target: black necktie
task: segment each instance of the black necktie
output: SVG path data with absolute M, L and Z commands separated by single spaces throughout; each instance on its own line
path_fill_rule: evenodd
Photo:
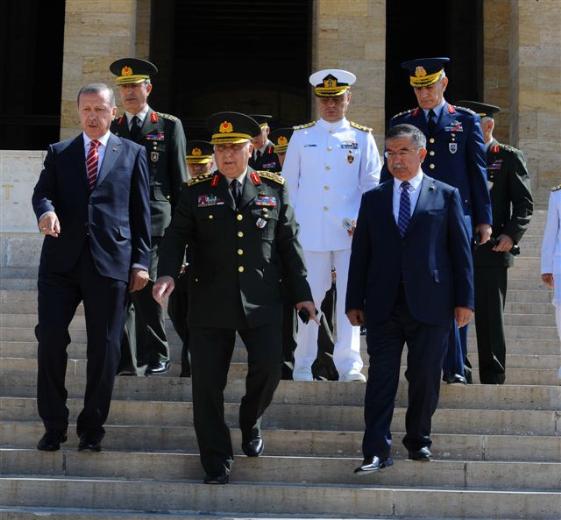
M 240 201 L 241 197 L 241 186 L 238 180 L 233 180 L 230 184 L 230 188 L 235 205 L 236 208 L 240 207 L 239 206 Z
M 436 115 L 433 109 L 430 109 L 428 113 L 428 127 L 429 133 L 433 133 L 436 128 L 437 124 L 437 120 Z
M 255 162 L 258 162 L 261 157 L 262 154 L 260 150 L 257 150 L 255 156 Z
M 140 121 L 138 117 L 133 115 L 130 133 L 130 134 L 133 141 L 137 141 L 140 135 Z

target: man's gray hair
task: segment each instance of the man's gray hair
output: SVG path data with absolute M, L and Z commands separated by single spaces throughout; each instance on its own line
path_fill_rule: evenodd
M 386 140 L 398 138 L 406 137 L 410 138 L 412 143 L 418 148 L 426 148 L 426 138 L 422 131 L 415 126 L 410 124 L 399 124 L 389 129 L 386 135 Z
M 77 103 L 79 104 L 81 94 L 99 94 L 106 91 L 108 92 L 109 96 L 108 96 L 111 107 L 116 107 L 115 96 L 113 89 L 103 83 L 91 83 L 80 88 L 77 95 Z

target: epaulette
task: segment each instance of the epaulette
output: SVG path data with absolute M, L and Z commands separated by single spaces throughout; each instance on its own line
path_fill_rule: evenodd
M 257 171 L 260 177 L 268 179 L 282 185 L 285 183 L 285 178 L 283 177 L 279 174 L 273 172 L 263 171 Z
M 499 143 L 499 147 L 507 151 L 512 152 L 518 153 L 519 151 L 518 149 L 512 146 L 507 144 Z
M 211 180 L 214 175 L 214 173 L 210 173 L 206 174 L 203 174 L 191 179 L 186 184 L 190 187 L 197 184 L 207 181 Z
M 309 128 L 315 125 L 316 123 L 316 121 L 312 121 L 312 122 L 305 124 L 301 125 L 293 126 L 293 130 L 297 130 Z
M 561 184 L 559 185 L 558 185 L 554 187 L 551 188 L 551 190 L 552 192 L 557 191 L 561 189 Z
M 158 115 L 163 118 L 166 119 L 176 122 L 180 120 L 176 117 L 170 114 L 163 113 L 157 112 Z
M 409 114 L 416 110 L 416 108 L 414 108 L 404 111 L 401 112 L 394 115 L 391 119 L 395 119 L 396 118 L 404 115 Z
M 456 105 L 453 105 L 457 110 L 464 111 L 472 115 L 477 115 L 477 113 L 472 110 L 468 108 Z
M 372 132 L 372 128 L 361 125 L 352 121 L 350 121 L 350 124 L 352 127 L 362 131 L 368 132 Z

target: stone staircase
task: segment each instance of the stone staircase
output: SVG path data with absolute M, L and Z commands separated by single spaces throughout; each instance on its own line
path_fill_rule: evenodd
M 377 474 L 358 477 L 352 471 L 361 461 L 364 385 L 357 383 L 315 382 L 282 382 L 264 420 L 265 455 L 256 459 L 237 456 L 229 486 L 204 486 L 192 423 L 190 379 L 178 379 L 179 368 L 176 362 L 170 375 L 146 378 L 118 377 L 102 453 L 78 453 L 73 427 L 63 449 L 54 453 L 36 451 L 35 446 L 43 431 L 36 409 L 36 344 L 33 331 L 36 320 L 35 268 L 3 269 L 0 288 L 0 520 L 30 519 L 35 518 L 91 520 L 96 519 L 279 518 L 464 519 L 561 519 L 561 388 L 557 373 L 561 358 L 549 292 L 542 287 L 539 277 L 539 251 L 545 215 L 538 211 L 522 244 L 523 253 L 509 273 L 509 294 L 505 319 L 508 338 L 507 385 L 443 386 L 439 409 L 433 419 L 434 460 L 427 465 L 406 460 L 402 444 L 407 386 L 400 385 L 394 422 L 395 466 Z M 72 323 L 67 380 L 71 418 L 75 419 L 83 394 L 85 366 L 85 326 L 81 311 Z M 245 354 L 242 346 L 236 349 L 226 393 L 226 415 L 233 428 L 233 442 L 239 456 L 241 438 L 236 426 L 239 400 L 244 391 Z M 173 359 L 178 361 L 180 345 L 171 331 Z M 477 366 L 473 329 L 470 344 L 472 362 Z

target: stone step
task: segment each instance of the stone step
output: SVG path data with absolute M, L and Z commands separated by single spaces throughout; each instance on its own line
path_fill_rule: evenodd
M 546 368 L 519 368 L 509 367 L 507 375 L 507 385 L 561 385 L 558 369 L 559 363 Z M 35 385 L 37 368 L 36 356 L 30 358 L 8 357 L 3 357 L 0 366 L 0 377 L 7 377 L 11 374 L 17 375 L 18 378 L 26 377 L 28 380 L 24 387 L 18 385 L 16 381 L 12 392 L 18 392 L 31 384 Z M 85 358 L 68 358 L 67 377 L 85 377 L 87 365 Z M 229 375 L 229 380 L 245 378 L 247 372 L 247 364 L 243 362 L 234 362 L 230 364 Z M 157 377 L 178 377 L 181 371 L 180 362 L 174 362 L 171 366 L 169 373 L 164 376 Z M 400 381 L 405 382 L 404 373 L 406 366 L 406 355 L 404 355 Z M 366 364 L 362 371 L 366 375 L 369 369 Z M 478 374 L 474 374 L 475 383 L 479 382 Z M 477 366 L 474 359 L 473 365 Z M 121 375 L 120 379 L 126 377 Z
M 96 509 L 125 509 L 141 511 L 195 511 L 242 513 L 250 514 L 261 513 L 274 514 L 347 516 L 352 508 L 352 518 L 371 518 L 375 516 L 388 516 L 394 518 L 433 518 L 437 516 L 452 519 L 464 518 L 467 512 L 471 518 L 515 519 L 558 520 L 561 507 L 561 492 L 493 491 L 473 489 L 451 489 L 412 487 L 386 487 L 372 484 L 370 475 L 357 485 L 337 486 L 299 484 L 233 483 L 227 486 L 210 486 L 183 479 L 167 481 L 78 478 L 47 478 L 28 476 L 0 477 L 0 503 L 7 506 L 73 507 Z M 373 478 L 388 478 L 381 475 L 374 475 Z
M 231 478 L 238 482 L 292 483 L 350 485 L 359 483 L 386 486 L 413 486 L 462 489 L 513 490 L 559 491 L 561 484 L 561 463 L 527 462 L 463 461 L 445 461 L 435 460 L 427 464 L 397 458 L 391 471 L 383 471 L 376 475 L 357 477 L 353 472 L 363 458 L 339 457 L 303 457 L 262 455 L 256 458 L 238 457 L 233 467 Z M 161 452 L 102 451 L 98 453 L 81 453 L 76 450 L 61 450 L 57 452 L 40 452 L 35 449 L 13 449 L 1 448 L 0 453 L 2 464 L 2 475 L 67 477 L 143 479 L 148 473 L 151 479 L 161 481 L 186 479 L 191 480 L 201 479 L 204 475 L 198 454 Z
M 561 436 L 535 436 L 460 434 L 442 434 L 436 433 L 431 436 L 433 441 L 432 451 L 435 459 L 446 460 L 460 460 L 561 462 Z M 264 431 L 267 455 L 318 457 L 360 457 L 363 431 L 353 431 L 289 430 L 277 429 Z M 165 451 L 198 453 L 198 447 L 193 427 L 186 426 L 161 426 L 107 425 L 103 450 L 132 451 L 138 452 L 151 451 Z M 44 430 L 42 423 L 37 421 L 1 421 L 0 426 L 0 447 L 34 449 Z M 394 432 L 393 454 L 399 458 L 406 458 L 407 453 L 401 442 L 405 432 Z M 73 423 L 69 428 L 69 439 L 63 446 L 63 450 L 76 450 L 78 443 Z M 241 455 L 241 434 L 238 429 L 232 428 L 232 441 L 236 455 Z
M 561 435 L 561 412 L 553 410 L 523 409 L 479 409 L 445 408 L 443 404 L 436 412 L 433 418 L 433 433 L 487 434 L 498 435 L 534 435 L 557 436 Z M 346 430 L 362 431 L 364 426 L 364 411 L 362 405 L 350 406 L 321 406 L 317 403 L 310 404 L 280 403 L 278 396 L 264 416 L 263 425 L 264 429 Z M 122 400 L 117 398 L 112 401 L 108 424 L 131 425 L 185 426 L 192 425 L 192 406 L 191 402 L 163 401 Z M 37 419 L 36 402 L 35 398 L 17 397 L 0 397 L 0 421 L 32 421 Z M 233 426 L 237 424 L 239 404 L 227 402 L 225 406 L 225 418 Z M 397 431 L 404 431 L 405 409 L 397 406 L 394 414 L 393 429 Z M 68 404 L 71 420 L 75 420 L 82 406 L 82 399 L 69 399 Z M 464 397 L 466 404 L 468 399 Z
M 561 410 L 561 388 L 558 380 L 556 385 L 547 386 L 543 385 L 449 385 L 442 383 L 439 405 L 446 408 L 495 409 L 519 409 Z M 281 381 L 275 393 L 275 402 L 286 404 L 302 404 L 330 406 L 350 406 L 362 404 L 364 398 L 365 384 L 356 382 L 317 381 L 311 382 Z M 183 401 L 192 399 L 191 378 L 182 378 L 163 375 L 152 377 L 117 377 L 113 395 L 115 399 L 162 401 Z M 0 394 L 7 397 L 36 397 L 36 379 L 33 374 L 12 370 L 8 368 L 1 371 Z M 225 392 L 226 401 L 237 402 L 245 395 L 245 379 L 231 376 Z M 69 375 L 66 379 L 66 387 L 71 397 L 82 397 L 85 387 L 85 376 Z M 407 385 L 402 370 L 401 384 L 398 389 L 397 404 L 404 407 L 407 402 Z
M 505 326 L 509 327 L 513 325 L 522 326 L 555 326 L 555 318 L 553 313 L 549 314 L 506 314 L 504 317 L 504 322 Z M 556 332 L 556 326 L 555 329 Z

